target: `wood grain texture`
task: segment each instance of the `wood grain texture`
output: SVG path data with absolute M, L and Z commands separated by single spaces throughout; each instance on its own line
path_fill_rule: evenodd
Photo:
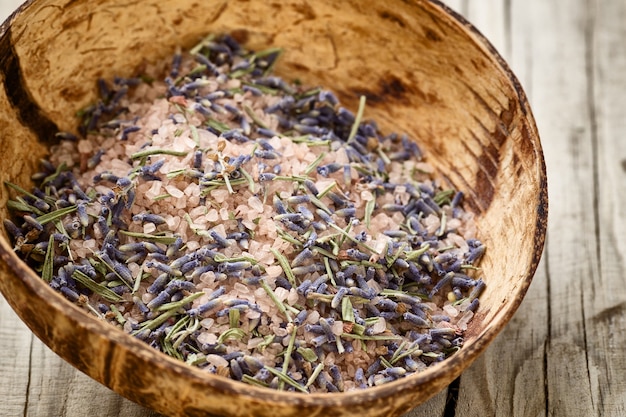
M 491 346 L 458 380 L 458 394 L 443 392 L 405 416 L 626 416 L 626 298 L 624 266 L 626 251 L 626 141 L 623 136 L 626 128 L 626 5 L 622 0 L 554 2 L 538 0 L 491 0 L 487 1 L 451 0 L 446 3 L 472 21 L 507 59 L 529 96 L 541 135 L 548 172 L 551 208 L 546 251 L 534 280 L 520 309 Z M 0 301 L 0 415 L 40 417 L 54 415 L 69 417 L 86 415 L 144 417 L 157 415 L 120 397 L 76 371 L 41 344 L 16 317 L 4 301 Z
M 467 8 L 468 16 L 489 39 L 505 47 L 502 51 L 525 88 L 536 116 L 547 163 L 551 208 L 546 251 L 530 290 L 516 315 L 490 348 L 461 378 L 457 414 L 474 416 L 616 416 L 625 414 L 625 354 L 621 347 L 626 341 L 624 312 L 626 296 L 623 268 L 625 226 L 623 208 L 625 142 L 623 136 L 625 108 L 624 92 L 626 56 L 624 23 L 626 4 L 616 1 L 599 3 L 587 1 L 564 2 L 517 1 L 513 0 L 490 6 L 474 4 Z M 510 14 L 492 21 L 494 8 Z

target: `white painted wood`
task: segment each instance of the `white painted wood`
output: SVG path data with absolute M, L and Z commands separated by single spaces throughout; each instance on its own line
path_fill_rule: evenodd
M 626 31 L 624 27 L 626 3 L 617 1 L 597 3 L 585 1 L 548 2 L 538 1 L 511 1 L 510 38 L 510 50 L 504 54 L 520 78 L 530 98 L 542 139 L 548 170 L 550 202 L 550 218 L 546 253 L 528 295 L 518 313 L 486 353 L 462 377 L 457 415 L 484 416 L 532 416 L 625 415 L 626 389 L 624 379 L 626 364 L 622 347 L 626 341 L 624 311 L 626 304 L 623 269 L 625 233 L 623 196 L 624 192 L 626 145 L 623 135 L 625 125 L 624 72 L 626 65 Z M 492 10 L 470 8 L 470 20 L 490 21 Z M 485 26 L 483 33 L 498 33 Z
M 15 10 L 25 1 L 23 0 L 0 0 L 0 21 L 3 21 Z
M 626 150 L 626 95 L 626 3 L 622 1 L 609 2 L 591 2 L 588 12 L 592 32 L 588 39 L 589 56 L 592 88 L 589 92 L 594 143 L 597 147 L 595 184 L 597 198 L 596 234 L 599 247 L 597 252 L 599 260 L 597 278 L 585 293 L 587 355 L 592 377 L 592 399 L 599 416 L 626 416 L 626 356 L 624 348 L 626 341 L 626 276 L 624 272 L 626 249 Z
M 8 306 L 4 300 L 0 298 L 0 399 L 0 415 L 23 415 L 25 399 L 29 386 L 30 352 L 33 336 Z
M 489 40 L 500 54 L 508 57 L 510 50 L 510 1 L 496 0 L 482 0 L 480 1 L 467 1 L 462 12 L 465 17 Z

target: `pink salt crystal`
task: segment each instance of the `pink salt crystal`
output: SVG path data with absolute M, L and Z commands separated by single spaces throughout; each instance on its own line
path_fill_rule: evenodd
M 337 320 L 333 323 L 333 324 L 331 328 L 334 335 L 338 336 L 342 334 L 343 332 L 343 325 L 344 325 L 343 321 Z
M 166 185 L 165 188 L 168 194 L 177 199 L 179 199 L 183 197 L 184 195 L 184 193 L 176 187 L 172 185 Z
M 141 269 L 140 265 L 134 262 L 130 262 L 132 263 L 128 263 L 127 266 L 133 276 L 137 276 L 139 273 Z
M 446 303 L 442 308 L 445 313 L 452 318 L 454 318 L 458 316 L 459 312 L 457 308 L 448 303 Z
M 432 174 L 434 172 L 433 168 L 430 164 L 422 162 L 419 162 L 415 164 L 415 167 L 420 171 L 428 174 Z
M 434 232 L 440 228 L 440 218 L 433 214 L 429 214 L 423 221 L 424 225 L 426 229 L 429 234 L 433 234 Z
M 256 310 L 247 310 L 245 314 L 246 319 L 251 320 L 257 319 L 260 317 L 261 313 Z
M 90 240 L 85 240 L 83 243 L 83 248 L 87 249 L 87 250 L 91 249 L 95 249 L 97 245 L 97 241 L 94 239 L 88 239 Z
M 143 233 L 147 234 L 151 234 L 152 232 L 156 231 L 156 226 L 154 223 L 148 222 L 150 223 L 145 223 L 143 227 Z
M 251 196 L 248 200 L 248 204 L 250 208 L 258 213 L 262 213 L 264 210 L 264 206 L 261 200 L 256 196 Z
M 397 230 L 399 227 L 399 225 L 403 223 L 405 219 L 403 214 L 399 212 L 395 212 L 391 217 L 393 226 L 393 230 Z
M 458 247 L 461 252 L 466 252 L 469 248 L 465 239 L 461 236 L 455 233 L 447 233 L 447 238 L 450 242 L 452 244 Z
M 370 201 L 374 199 L 374 197 L 373 195 L 370 191 L 366 190 L 365 190 L 360 193 L 360 195 L 362 200 L 366 201 Z
M 187 199 L 185 198 L 176 198 L 175 201 L 175 208 L 178 209 L 183 209 L 187 207 Z
M 287 298 L 287 302 L 289 305 L 293 305 L 297 303 L 299 298 L 296 288 L 292 288 L 289 292 L 289 294 Z
M 210 354 L 206 355 L 206 360 L 208 363 L 213 365 L 217 367 L 227 367 L 228 365 L 228 361 L 221 356 L 219 355 L 213 354 Z M 200 336 L 197 338 L 200 339 Z
M 194 183 L 190 183 L 184 190 L 184 194 L 188 196 L 198 195 L 200 194 L 200 190 L 198 184 Z
M 92 141 L 88 140 L 80 140 L 77 147 L 79 152 L 79 153 L 88 154 L 92 152 L 93 150 L 93 146 Z
M 191 218 L 193 219 L 193 223 L 204 229 L 206 228 L 205 225 L 207 224 L 207 220 L 205 216 L 199 216 L 201 217 Z
M 131 167 L 128 163 L 120 159 L 115 159 L 111 161 L 111 169 L 114 171 L 118 171 L 122 174 L 120 175 L 125 175 Z M 123 150 L 120 154 L 124 154 Z
M 199 194 L 197 195 L 191 195 L 187 200 L 188 207 L 197 207 L 200 202 L 200 196 Z
M 277 326 L 272 329 L 275 335 L 280 337 L 284 337 L 288 335 L 289 334 L 286 329 Z
M 261 221 L 259 224 L 259 233 L 261 234 L 265 234 L 270 239 L 275 238 L 277 233 L 276 230 L 276 225 L 274 221 Z
M 386 250 L 388 243 L 390 240 L 389 238 L 383 235 L 379 235 L 376 241 L 370 242 L 373 244 L 373 248 L 378 255 L 382 255 L 385 250 Z
M 187 235 L 188 223 L 184 221 L 181 221 L 179 224 L 178 228 L 174 231 L 183 239 L 183 241 L 187 240 Z
M 211 132 L 205 129 L 199 129 L 197 130 L 198 134 L 198 138 L 200 142 L 201 148 L 206 147 L 214 146 L 217 142 L 217 136 Z
M 216 209 L 210 209 L 205 216 L 207 221 L 211 222 L 215 222 L 219 219 L 219 215 Z
M 278 265 L 271 265 L 273 266 L 268 266 L 266 269 L 266 274 L 270 277 L 275 277 L 273 278 L 280 276 L 283 272 L 282 267 Z
M 316 310 L 312 310 L 314 311 L 309 312 L 308 317 L 307 315 L 306 323 L 314 324 L 318 324 L 320 316 L 320 313 Z
M 383 317 L 379 317 L 375 323 L 370 327 L 372 334 L 379 334 L 385 331 L 386 329 L 386 322 L 384 318 Z
M 187 249 L 189 251 L 193 251 L 197 250 L 200 246 L 200 243 L 197 241 L 191 240 L 186 243 Z
M 264 341 L 264 339 L 260 337 L 256 337 L 254 338 L 250 338 L 248 341 L 247 348 L 251 350 L 253 350 L 254 349 Z
M 335 353 L 333 352 L 329 352 L 331 353 L 326 354 L 323 361 L 324 364 L 329 366 L 334 364 L 335 362 Z
M 298 381 L 300 381 L 303 377 L 302 373 L 297 371 L 295 372 L 291 372 L 290 376 L 295 380 Z
M 348 164 L 350 161 L 347 155 L 345 148 L 342 147 L 335 152 L 333 154 L 334 158 L 334 162 L 336 162 L 340 164 Z
M 457 323 L 458 328 L 463 331 L 467 330 L 467 326 L 469 322 L 470 322 L 474 315 L 474 313 L 470 310 L 464 312 L 462 316 Z
M 281 302 L 285 300 L 289 294 L 289 291 L 286 289 L 282 287 L 277 287 L 274 291 L 275 294 L 278 300 L 282 301 Z
M 206 329 L 210 329 L 213 325 L 215 321 L 213 318 L 206 318 L 202 320 L 201 319 L 200 324 L 201 326 Z
M 264 289 L 262 288 L 257 288 L 254 292 L 255 297 L 259 300 L 261 299 L 265 299 L 267 296 Z
M 250 252 L 256 253 L 256 257 L 257 261 L 263 264 L 270 264 L 274 262 L 274 255 L 268 251 L 270 250 L 266 247 L 270 245 L 264 245 L 263 249 L 258 251 L 252 251 Z
M 210 192 L 211 197 L 217 202 L 219 203 L 225 201 L 229 198 L 230 194 L 228 190 L 226 189 L 215 189 Z
M 60 165 L 64 163 L 67 167 L 71 167 L 75 166 L 75 159 L 73 155 L 68 153 L 69 154 L 65 154 L 59 155 L 58 160 L 58 165 Z
M 176 230 L 179 225 L 182 219 L 178 216 L 166 216 L 165 219 L 169 230 Z
M 161 194 L 161 187 L 162 185 L 160 181 L 153 181 L 151 186 L 149 190 L 146 191 L 145 196 L 149 199 L 153 199 L 156 197 Z
M 461 220 L 457 218 L 454 218 L 448 217 L 446 224 L 447 230 L 455 230 L 461 226 L 462 224 Z
M 257 225 L 251 220 L 254 220 L 255 219 L 251 219 L 249 220 L 244 220 L 243 219 L 242 224 L 246 229 L 254 231 L 257 227 Z
M 175 140 L 174 145 L 174 149 L 180 148 L 183 151 L 187 150 L 194 149 L 196 144 L 194 140 L 189 137 L 189 131 L 188 131 L 184 133 L 186 134 L 180 136 Z
M 455 325 L 447 321 L 443 320 L 438 322 L 437 323 L 435 327 L 438 328 L 455 328 Z
M 247 286 L 239 282 L 238 282 L 234 284 L 234 288 L 237 293 L 241 295 L 242 294 L 249 294 L 250 292 L 250 288 Z
M 322 190 L 326 188 L 336 181 L 334 179 L 330 178 L 319 178 L 315 183 L 315 184 L 318 189 L 318 190 Z
M 217 233 L 222 236 L 226 236 L 227 233 L 225 227 L 223 223 L 221 223 L 217 225 L 211 230 L 213 230 Z
M 229 220 L 229 210 L 225 208 L 221 208 L 219 211 L 219 215 L 221 219 L 222 220 L 227 221 L 225 220 Z
M 214 272 L 210 271 L 205 273 L 200 276 L 200 280 L 208 286 L 212 286 L 214 284 L 216 277 Z

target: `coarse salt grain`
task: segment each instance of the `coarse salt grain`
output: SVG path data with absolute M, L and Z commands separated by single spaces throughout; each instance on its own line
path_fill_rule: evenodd
M 216 354 L 207 354 L 205 358 L 207 362 L 208 363 L 213 365 L 217 367 L 224 367 L 228 366 L 228 361 L 221 356 Z
M 86 154 L 93 152 L 93 145 L 91 141 L 89 140 L 79 140 L 77 148 L 79 153 Z
M 191 240 L 187 242 L 186 247 L 187 245 L 187 250 L 192 251 L 194 251 L 200 248 L 200 242 Z
M 289 295 L 289 291 L 286 289 L 282 287 L 277 287 L 274 292 L 276 296 L 277 299 L 282 302 L 286 300 L 288 295 Z
M 256 212 L 259 213 L 263 213 L 264 209 L 264 205 L 260 199 L 256 196 L 251 196 L 247 201 L 250 208 Z
M 467 330 L 468 323 L 472 320 L 472 319 L 475 313 L 470 310 L 468 310 L 463 313 L 462 317 L 458 320 L 457 324 L 458 328 L 464 331 Z
M 445 313 L 452 318 L 456 318 L 459 314 L 459 310 L 455 307 L 448 303 L 446 303 L 442 308 Z
M 210 329 L 213 325 L 215 321 L 213 318 L 207 318 L 202 320 L 201 319 L 200 324 L 201 326 L 206 329 Z
M 274 278 L 280 276 L 283 272 L 282 267 L 279 265 L 274 265 L 266 268 L 266 273 L 269 277 L 273 277 Z
M 183 198 L 184 194 L 184 193 L 175 186 L 173 185 L 166 185 L 165 187 L 165 191 L 171 196 L 177 199 Z

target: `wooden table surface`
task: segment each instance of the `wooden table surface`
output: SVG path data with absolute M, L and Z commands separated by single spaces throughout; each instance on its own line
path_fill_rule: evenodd
M 527 296 L 515 316 L 486 352 L 449 388 L 404 417 L 441 416 L 626 416 L 626 274 L 623 267 L 626 254 L 626 0 L 447 0 L 447 4 L 467 18 L 495 45 L 519 78 L 531 102 L 543 144 L 549 179 L 550 218 L 545 252 Z M 48 417 L 53 416 L 145 417 L 158 415 L 126 400 L 72 368 L 36 339 L 0 297 L 0 416 Z M 4 18 L 21 2 L 16 0 L 0 0 L 0 18 Z

